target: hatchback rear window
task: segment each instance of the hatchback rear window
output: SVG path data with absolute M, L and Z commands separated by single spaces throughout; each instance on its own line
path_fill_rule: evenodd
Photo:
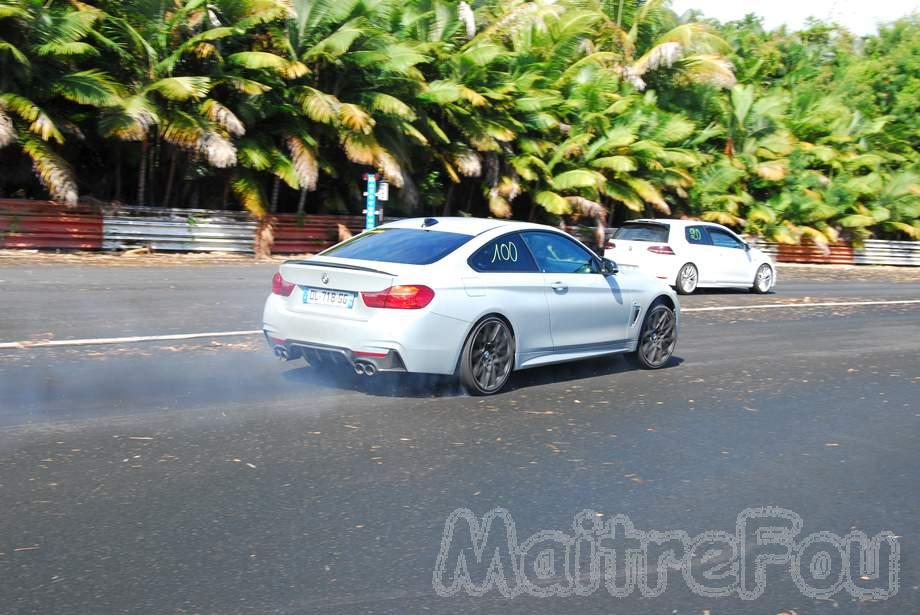
M 654 224 L 633 223 L 635 224 L 626 224 L 619 228 L 615 234 L 614 239 L 648 242 L 663 243 L 668 243 L 669 226 Z
M 419 265 L 431 264 L 441 259 L 472 239 L 470 235 L 440 231 L 405 228 L 388 228 L 374 230 L 364 233 L 321 253 L 322 256 L 334 256 L 340 258 Z

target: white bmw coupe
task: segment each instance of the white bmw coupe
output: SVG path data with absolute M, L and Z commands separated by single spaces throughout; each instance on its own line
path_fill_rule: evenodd
M 310 365 L 339 364 L 369 377 L 381 372 L 405 372 L 456 375 L 471 394 L 485 395 L 500 392 L 514 370 L 617 353 L 630 353 L 639 365 L 654 370 L 668 363 L 678 339 L 679 304 L 673 291 L 662 282 L 637 271 L 619 270 L 614 262 L 600 258 L 568 234 L 544 225 L 475 218 L 402 219 L 363 233 L 304 260 L 284 262 L 276 274 L 264 309 L 263 330 L 276 355 L 285 360 L 303 357 Z

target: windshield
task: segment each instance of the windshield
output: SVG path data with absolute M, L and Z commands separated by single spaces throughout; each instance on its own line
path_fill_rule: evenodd
M 430 264 L 436 262 L 472 239 L 471 235 L 423 229 L 397 228 L 388 228 L 369 231 L 320 253 L 321 256 L 334 256 L 340 258 L 420 265 Z
M 654 224 L 633 223 L 622 226 L 615 234 L 614 239 L 648 242 L 663 243 L 667 243 L 669 229 L 666 225 Z

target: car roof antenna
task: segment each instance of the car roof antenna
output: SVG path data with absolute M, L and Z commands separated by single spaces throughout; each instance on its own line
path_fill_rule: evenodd
M 425 218 L 422 224 L 422 227 L 429 227 L 434 225 L 438 223 L 438 220 L 434 218 Z

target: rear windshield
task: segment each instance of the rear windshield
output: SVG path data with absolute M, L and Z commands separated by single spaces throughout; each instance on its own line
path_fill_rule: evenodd
M 666 243 L 668 239 L 669 228 L 664 225 L 654 224 L 635 223 L 624 225 L 618 229 L 614 237 L 616 239 L 647 242 Z
M 472 239 L 471 235 L 431 230 L 404 228 L 375 229 L 357 236 L 325 251 L 320 255 L 351 259 L 419 265 L 426 265 L 436 262 Z

